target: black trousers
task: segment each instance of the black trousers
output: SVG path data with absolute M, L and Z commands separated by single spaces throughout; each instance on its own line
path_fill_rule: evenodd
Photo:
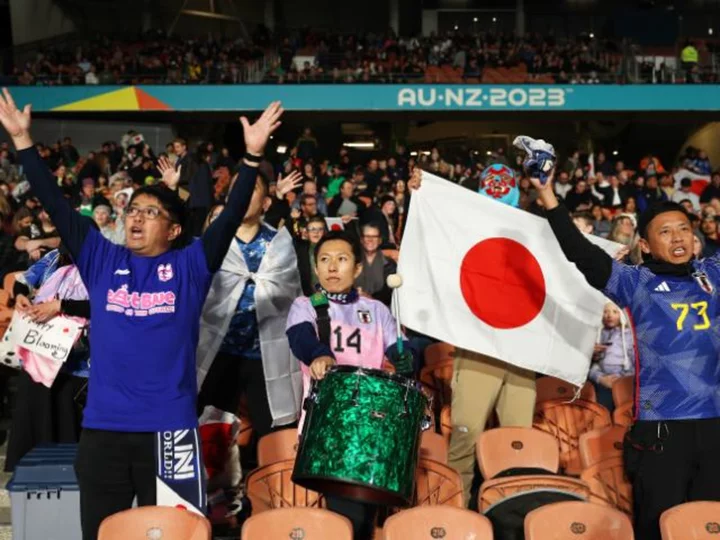
M 206 377 L 198 398 L 199 414 L 201 414 L 204 407 L 210 405 L 222 410 L 236 414 L 238 407 L 240 396 L 245 394 L 248 404 L 248 412 L 254 431 L 258 438 L 272 432 L 272 416 L 270 411 L 265 382 L 265 375 L 261 359 L 250 359 L 240 356 L 218 353 Z
M 327 509 L 343 516 L 349 519 L 353 526 L 353 536 L 354 540 L 369 540 L 373 539 L 375 520 L 377 513 L 377 506 L 366 504 L 352 500 L 338 497 L 330 495 L 326 495 Z
M 664 511 L 674 506 L 687 502 L 699 500 L 720 501 L 720 418 L 713 419 L 668 421 L 664 422 L 638 421 L 630 431 L 624 445 L 625 471 L 633 486 L 635 525 L 636 538 L 644 540 L 660 540 L 659 518 Z
M 17 387 L 6 456 L 5 471 L 13 471 L 18 461 L 29 451 L 36 446 L 45 443 L 76 443 L 80 437 L 82 417 L 82 409 L 75 399 L 88 380 L 63 373 L 59 373 L 51 388 L 35 382 L 25 371 L 21 371 L 16 378 Z
M 75 465 L 80 491 L 81 521 L 84 540 L 96 540 L 101 521 L 114 513 L 131 508 L 135 495 L 139 506 L 155 505 L 156 501 L 155 433 L 129 433 L 84 429 L 81 436 Z

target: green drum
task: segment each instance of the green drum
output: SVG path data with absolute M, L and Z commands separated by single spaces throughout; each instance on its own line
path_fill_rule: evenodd
M 315 385 L 305 403 L 306 415 L 292 478 L 293 482 L 311 490 L 375 504 L 402 506 L 410 503 L 413 496 L 421 430 L 429 428 L 429 418 L 426 414 L 428 400 L 414 380 L 377 370 L 346 366 L 335 366 Z

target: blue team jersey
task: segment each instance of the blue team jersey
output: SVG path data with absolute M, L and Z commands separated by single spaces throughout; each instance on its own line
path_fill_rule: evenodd
M 212 278 L 200 239 L 183 250 L 171 250 L 156 257 L 134 256 L 127 248 L 109 242 L 97 231 L 91 227 L 83 243 L 77 265 L 88 291 L 92 308 L 92 331 L 90 335 L 90 347 L 92 351 L 92 372 L 83 423 L 86 428 L 116 431 L 151 432 L 189 429 L 197 427 L 195 354 L 198 343 L 200 315 Z
M 720 329 L 718 291 L 720 284 L 720 262 L 713 257 L 692 263 L 695 273 L 691 276 L 657 275 L 644 266 L 632 267 L 613 261 L 611 276 L 603 292 L 621 306 L 629 309 L 636 336 L 638 391 L 636 398 L 636 417 L 641 420 L 699 419 L 720 417 Z

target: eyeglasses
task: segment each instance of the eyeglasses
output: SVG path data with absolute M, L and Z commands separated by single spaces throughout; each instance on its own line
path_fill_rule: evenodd
M 158 208 L 153 206 L 145 207 L 139 207 L 134 205 L 129 207 L 126 211 L 126 216 L 130 218 L 136 217 L 142 214 L 144 218 L 150 220 L 154 220 L 160 217 L 168 217 Z
M 310 233 L 321 233 L 325 231 L 325 229 L 321 227 L 315 227 L 311 228 L 307 228 L 307 232 Z

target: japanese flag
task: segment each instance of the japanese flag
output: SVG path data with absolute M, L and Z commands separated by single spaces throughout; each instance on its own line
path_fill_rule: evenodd
M 698 174 L 686 169 L 680 169 L 674 174 L 675 186 L 676 189 L 680 189 L 681 185 L 681 181 L 685 178 L 689 178 L 692 182 L 691 187 L 691 191 L 697 195 L 700 196 L 711 180 L 711 176 Z
M 424 172 L 422 187 L 413 193 L 397 271 L 403 276 L 403 286 L 399 289 L 400 317 L 403 324 L 412 329 L 456 346 L 491 356 L 514 365 L 560 378 L 578 386 L 585 382 L 606 298 L 589 286 L 580 272 L 564 256 L 546 220 L 488 198 Z M 607 251 L 619 249 L 619 244 L 603 241 L 601 247 Z

